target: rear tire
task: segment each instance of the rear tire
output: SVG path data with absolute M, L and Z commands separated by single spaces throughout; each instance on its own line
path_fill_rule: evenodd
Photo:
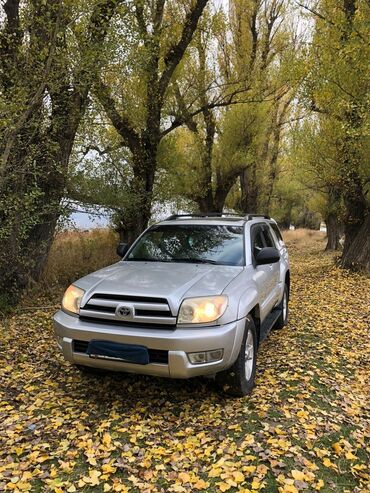
M 237 359 L 233 365 L 228 369 L 217 374 L 216 377 L 216 381 L 219 387 L 227 394 L 236 397 L 242 397 L 251 393 L 254 385 L 256 370 L 257 344 L 257 337 L 255 324 L 250 314 L 246 319 L 245 329 L 241 348 Z
M 288 322 L 289 312 L 289 290 L 287 284 L 285 284 L 284 289 L 283 297 L 281 301 L 277 307 L 280 311 L 280 313 L 279 317 L 275 323 L 273 329 L 281 330 L 284 326 L 286 326 Z

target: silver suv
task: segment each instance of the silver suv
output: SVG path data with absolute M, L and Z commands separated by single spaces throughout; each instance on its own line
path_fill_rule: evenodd
M 256 371 L 256 357 L 258 345 L 272 327 L 281 328 L 287 323 L 290 285 L 290 274 L 287 250 L 275 221 L 266 215 L 207 214 L 203 215 L 174 215 L 150 227 L 130 247 L 121 243 L 116 250 L 123 260 L 82 278 L 69 287 L 64 295 L 61 308 L 53 318 L 57 341 L 65 359 L 85 370 L 98 369 L 130 372 L 176 378 L 187 378 L 202 375 L 214 376 L 226 393 L 237 396 L 246 395 L 252 390 Z

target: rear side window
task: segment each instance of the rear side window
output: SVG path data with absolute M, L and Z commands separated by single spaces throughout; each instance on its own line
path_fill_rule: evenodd
M 275 234 L 279 241 L 283 243 L 284 241 L 282 237 L 281 233 L 277 225 L 273 223 L 271 223 L 270 226 L 273 230 Z

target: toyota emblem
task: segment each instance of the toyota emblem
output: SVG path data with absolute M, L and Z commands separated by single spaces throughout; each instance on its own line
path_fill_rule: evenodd
M 128 317 L 130 314 L 131 316 L 131 308 L 126 306 L 119 306 L 116 311 L 116 314 L 120 316 L 121 317 Z

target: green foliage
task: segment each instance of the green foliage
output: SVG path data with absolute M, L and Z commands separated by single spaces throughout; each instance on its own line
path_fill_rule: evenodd
M 370 55 L 369 46 L 365 41 L 370 35 L 368 19 L 370 14 L 369 4 L 363 1 L 343 3 L 343 7 L 331 0 L 322 0 L 318 6 L 320 16 L 315 17 L 315 30 L 310 54 L 308 75 L 302 88 L 303 103 L 317 114 L 300 128 L 301 154 L 306 165 L 302 165 L 311 176 L 319 189 L 338 190 L 344 205 L 343 220 L 355 223 L 363 221 L 366 207 L 365 202 L 366 189 L 370 173 L 369 150 L 369 114 L 368 109 L 369 97 L 368 60 Z M 362 204 L 353 205 L 357 194 Z

